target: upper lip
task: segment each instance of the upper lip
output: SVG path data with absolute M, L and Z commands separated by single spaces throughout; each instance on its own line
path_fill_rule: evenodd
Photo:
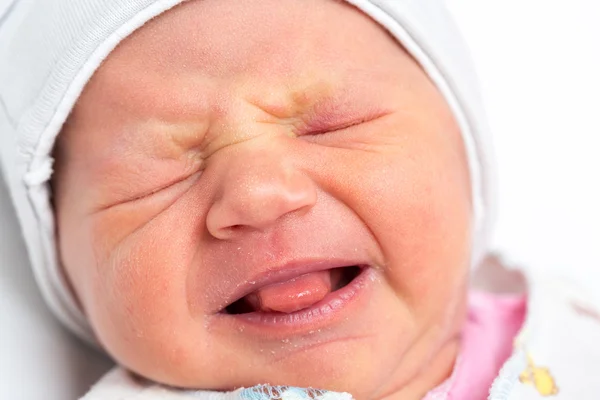
M 241 282 L 231 294 L 225 298 L 225 305 L 217 311 L 221 311 L 226 307 L 238 300 L 266 286 L 286 281 L 299 276 L 310 273 L 337 268 L 355 266 L 365 266 L 368 264 L 364 261 L 337 259 L 313 259 L 309 260 L 297 260 L 281 265 L 272 267 Z

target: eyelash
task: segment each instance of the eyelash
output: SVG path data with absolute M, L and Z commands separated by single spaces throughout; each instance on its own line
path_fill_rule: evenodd
M 319 122 L 317 118 L 317 122 L 307 122 L 305 132 L 301 132 L 298 136 L 317 136 L 328 133 L 339 132 L 346 130 L 350 128 L 374 121 L 391 114 L 391 111 L 379 111 L 370 113 L 365 116 L 346 122 L 337 124 L 333 123 Z M 311 126 L 320 125 L 325 127 L 322 128 L 311 128 Z
M 315 136 L 338 131 L 342 131 L 349 128 L 360 125 L 364 123 L 368 122 L 372 119 L 364 118 L 357 121 L 336 125 L 334 125 L 331 127 L 324 128 L 312 130 L 309 128 L 307 132 L 302 135 L 310 135 Z

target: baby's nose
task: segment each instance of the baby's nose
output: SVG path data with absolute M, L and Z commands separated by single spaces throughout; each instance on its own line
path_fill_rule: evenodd
M 206 219 L 207 228 L 211 235 L 222 240 L 233 239 L 242 232 L 252 230 L 264 230 L 272 226 L 281 217 L 294 212 L 310 209 L 316 202 L 317 196 L 316 183 L 301 171 L 287 162 L 284 156 L 263 151 L 244 155 L 231 160 L 222 178 L 218 197 L 210 207 Z

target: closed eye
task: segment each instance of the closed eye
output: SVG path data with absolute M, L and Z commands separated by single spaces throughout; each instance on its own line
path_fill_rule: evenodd
M 350 128 L 350 127 L 357 126 L 370 121 L 372 119 L 364 118 L 362 119 L 328 127 L 308 131 L 305 135 L 319 135 L 332 132 L 339 131 Z
M 363 116 L 362 117 L 341 122 L 324 121 L 326 122 L 318 122 L 311 121 L 302 131 L 299 135 L 320 135 L 328 133 L 332 133 L 338 131 L 342 131 L 346 129 L 364 124 L 378 119 L 391 114 L 391 112 L 385 111 Z

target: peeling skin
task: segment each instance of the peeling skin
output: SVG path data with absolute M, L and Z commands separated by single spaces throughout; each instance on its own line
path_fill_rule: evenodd
M 101 344 L 116 361 L 145 378 L 178 387 L 222 390 L 262 383 L 321 388 L 352 393 L 358 400 L 391 399 L 416 400 L 450 374 L 458 348 L 458 337 L 463 321 L 471 248 L 471 187 L 460 133 L 447 103 L 417 64 L 381 27 L 344 2 L 324 0 L 190 0 L 159 16 L 125 39 L 100 67 L 87 86 L 59 138 L 53 185 L 60 257 L 69 280 Z M 349 260 L 350 265 L 368 265 L 373 276 L 357 286 L 356 300 L 313 327 L 296 324 L 291 335 L 241 324 L 218 313 L 235 290 L 260 274 L 293 263 L 308 263 L 326 260 Z

